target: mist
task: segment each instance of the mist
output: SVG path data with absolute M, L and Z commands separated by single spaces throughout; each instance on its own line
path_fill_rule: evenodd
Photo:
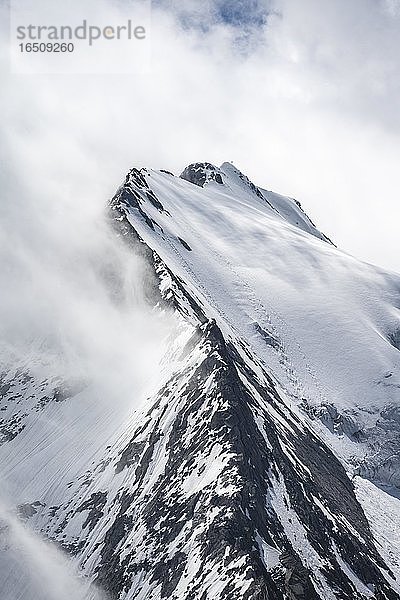
M 0 253 L 3 281 L 8 281 L 2 292 L 0 304 L 1 340 L 8 354 L 21 360 L 29 358 L 32 346 L 41 347 L 42 364 L 52 363 L 52 368 L 63 370 L 66 375 L 81 374 L 91 378 L 118 363 L 119 372 L 135 360 L 138 377 L 144 379 L 149 372 L 145 359 L 159 344 L 165 320 L 153 316 L 152 307 L 146 306 L 143 284 L 146 266 L 140 257 L 136 256 L 121 243 L 107 226 L 105 212 L 106 198 L 72 188 L 65 190 L 43 179 L 42 185 L 31 176 L 21 185 L 13 185 L 13 196 L 2 205 L 2 223 Z
M 1 205 L 0 256 L 2 291 L 0 295 L 0 373 L 11 381 L 17 371 L 30 374 L 34 381 L 45 382 L 50 388 L 73 389 L 73 397 L 32 414 L 24 431 L 0 448 L 0 577 L 3 600 L 99 600 L 99 593 L 87 587 L 72 568 L 69 560 L 53 545 L 45 541 L 26 524 L 20 523 L 12 512 L 20 503 L 51 498 L 52 503 L 65 501 L 68 482 L 76 480 L 119 434 L 160 381 L 160 364 L 176 331 L 177 321 L 166 309 L 158 310 L 147 303 L 145 286 L 148 265 L 119 239 L 109 226 L 106 215 L 107 200 L 94 182 L 83 183 L 85 175 L 79 169 L 67 182 L 55 165 L 52 172 L 45 173 L 26 159 L 22 173 L 2 173 L 4 200 Z
M 2 288 L 0 299 L 0 374 L 11 379 L 17 371 L 29 374 L 35 381 L 74 390 L 73 397 L 31 415 L 24 431 L 0 448 L 0 519 L 1 543 L 0 576 L 4 600 L 98 600 L 100 593 L 88 587 L 72 568 L 70 562 L 53 544 L 46 542 L 26 524 L 20 523 L 13 512 L 20 503 L 51 498 L 51 503 L 64 501 L 69 480 L 76 480 L 87 467 L 119 434 L 160 381 L 160 365 L 169 342 L 175 336 L 177 325 L 175 318 L 165 309 L 159 310 L 148 304 L 145 287 L 148 265 L 116 236 L 107 221 L 107 200 L 95 182 L 86 182 L 81 168 L 67 180 L 54 164 L 53 170 L 45 172 L 27 159 L 22 173 L 2 170 L 3 200 L 1 205 L 0 256 Z
M 0 546 L 2 569 L 2 589 L 1 593 L 4 600 L 22 600 L 26 598 L 30 600 L 106 600 L 105 596 L 98 591 L 90 582 L 83 579 L 74 568 L 70 560 L 52 544 L 43 540 L 19 521 L 15 516 L 0 503 Z
M 15 515 L 16 507 L 25 502 L 43 501 L 62 504 L 67 496 L 68 483 L 76 480 L 118 435 L 159 384 L 167 346 L 177 333 L 177 319 L 164 308 L 160 310 L 148 303 L 145 286 L 148 278 L 148 265 L 119 239 L 107 222 L 107 203 L 120 182 L 119 178 L 108 182 L 109 174 L 71 138 L 66 160 L 59 154 L 52 138 L 45 149 L 18 127 L 17 121 L 12 121 L 2 137 L 0 228 L 0 373 L 11 381 L 17 372 L 28 373 L 35 382 L 44 382 L 48 388 L 72 389 L 74 393 L 63 402 L 51 403 L 40 412 L 32 411 L 25 428 L 18 436 L 0 447 L 0 578 L 3 600 L 98 600 L 99 596 L 71 566 L 71 562 L 54 544 L 45 541 L 30 522 L 21 523 Z M 0 417 L 11 418 L 14 408 L 12 404 Z

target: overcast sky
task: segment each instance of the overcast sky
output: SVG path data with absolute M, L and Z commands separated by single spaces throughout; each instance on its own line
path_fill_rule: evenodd
M 8 61 L 3 52 L 3 79 L 8 85 L 1 99 L 3 148 L 8 179 L 23 178 L 37 194 L 43 186 L 51 190 L 56 203 L 57 187 L 75 198 L 78 206 L 88 194 L 101 204 L 111 194 L 132 165 L 168 169 L 178 173 L 190 162 L 207 160 L 216 164 L 231 160 L 259 186 L 298 198 L 315 223 L 343 249 L 367 261 L 400 272 L 400 254 L 398 250 L 400 127 L 400 0 L 278 0 L 271 2 L 252 0 L 155 0 L 153 4 L 151 73 L 145 75 L 63 76 L 8 75 Z M 119 10 L 129 15 L 127 0 Z

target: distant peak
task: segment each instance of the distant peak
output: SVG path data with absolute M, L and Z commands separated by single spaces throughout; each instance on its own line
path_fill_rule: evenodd
M 184 170 L 179 177 L 200 187 L 204 187 L 208 182 L 214 181 L 219 184 L 223 184 L 223 175 L 220 169 L 212 164 L 207 162 L 198 162 L 188 165 Z

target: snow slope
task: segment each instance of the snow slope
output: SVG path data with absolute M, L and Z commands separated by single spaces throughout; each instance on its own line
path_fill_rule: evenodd
M 400 353 L 394 341 L 400 330 L 400 277 L 359 261 L 327 243 L 294 201 L 268 192 L 257 193 L 232 165 L 225 162 L 219 170 L 224 183 L 209 182 L 203 187 L 190 185 L 184 180 L 162 173 L 150 171 L 145 175 L 148 184 L 163 204 L 164 210 L 156 209 L 148 199 L 141 205 L 156 224 L 154 231 L 137 222 L 134 210 L 128 216 L 145 240 L 178 275 L 207 302 L 210 314 L 220 320 L 228 335 L 235 335 L 246 340 L 254 351 L 273 371 L 278 381 L 284 382 L 298 399 L 304 398 L 312 406 L 332 404 L 343 414 L 354 420 L 354 427 L 364 430 L 374 427 L 387 405 L 399 406 L 399 380 Z M 190 246 L 191 252 L 183 246 L 180 238 Z M 268 334 L 275 342 L 269 345 Z
M 56 541 L 89 583 L 94 583 L 86 597 L 98 598 L 101 593 L 118 600 L 267 599 L 400 599 L 399 517 L 400 450 L 400 277 L 359 261 L 339 250 L 319 231 L 295 200 L 261 189 L 228 162 L 218 168 L 206 162 L 187 166 L 180 178 L 164 171 L 132 169 L 110 203 L 110 222 L 116 236 L 146 261 L 150 322 L 169 323 L 152 358 L 150 374 L 140 389 L 134 386 L 125 350 L 110 365 L 111 377 L 71 381 L 53 367 L 43 372 L 31 363 L 4 365 L 2 378 L 0 472 L 8 507 L 0 512 L 3 565 L 18 564 L 18 540 L 13 537 L 15 512 L 29 532 Z M 39 600 L 22 576 L 14 576 L 14 594 L 4 600 Z M 45 598 L 60 600 L 51 590 Z M 142 400 L 132 402 L 132 389 Z

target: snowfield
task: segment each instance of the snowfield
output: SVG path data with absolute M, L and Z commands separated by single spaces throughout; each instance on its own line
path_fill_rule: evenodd
M 102 309 L 94 312 L 84 363 L 78 361 L 61 373 L 65 346 L 58 349 L 59 361 L 46 363 L 41 350 L 49 341 L 33 342 L 23 357 L 11 358 L 6 344 L 2 352 L 0 445 L 0 578 L 6 585 L 6 600 L 64 600 L 63 592 L 47 577 L 41 590 L 37 577 L 54 563 L 76 599 L 205 600 L 400 599 L 400 276 L 364 263 L 341 251 L 315 226 L 296 200 L 259 188 L 231 164 L 194 163 L 178 177 L 164 171 L 131 169 L 109 206 L 108 221 L 118 248 L 114 262 L 94 271 L 95 288 L 84 290 L 94 307 L 100 291 Z M 126 275 L 123 266 L 129 254 L 138 256 L 141 267 Z M 48 548 L 49 560 L 34 561 L 35 549 Z M 130 286 L 142 288 L 139 298 L 126 302 Z M 79 288 L 76 316 L 84 320 L 88 310 L 79 313 Z

